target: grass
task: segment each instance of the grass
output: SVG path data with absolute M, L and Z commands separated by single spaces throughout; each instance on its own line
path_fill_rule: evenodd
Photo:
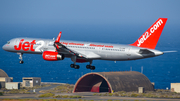
M 140 95 L 138 94 L 135 93 L 131 94 L 131 97 L 138 97 Z
M 38 96 L 39 98 L 46 97 L 52 97 L 56 94 L 50 93 L 46 93 L 44 94 L 40 94 L 42 95 Z
M 67 84 L 63 84 L 61 85 L 49 90 L 43 90 L 39 92 L 41 93 L 72 93 L 74 86 L 74 85 Z
M 4 88 L 3 91 L 4 89 L 4 94 L 32 94 L 29 92 L 27 92 L 31 90 L 40 88 L 45 87 L 52 86 L 50 85 L 40 85 L 42 86 L 28 87 L 20 87 L 20 89 L 16 89 L 8 90 Z
M 51 93 L 44 93 L 46 94 L 41 94 L 41 95 L 37 97 L 42 98 L 48 97 L 59 98 L 84 98 L 82 96 L 76 95 L 70 95 L 72 96 L 66 95 L 59 95 L 55 96 L 55 94 Z
M 28 91 L 30 90 L 24 89 L 14 89 L 12 90 L 5 91 L 6 94 L 30 94 Z
M 89 100 L 75 99 L 59 99 L 61 100 L 55 99 L 0 99 L 0 101 L 95 101 L 93 100 Z
M 145 93 L 130 92 L 121 91 L 112 93 L 99 93 L 101 94 L 95 93 L 92 95 L 96 96 L 112 96 L 127 97 L 138 97 L 153 98 L 178 98 L 179 100 L 180 96 L 180 93 L 170 92 L 172 91 L 168 90 L 158 89 L 159 90 L 145 92 Z
M 0 96 L 4 95 L 3 94 L 3 92 L 0 92 Z
M 76 95 L 72 96 L 64 95 L 59 95 L 52 97 L 55 98 L 84 98 L 82 96 Z

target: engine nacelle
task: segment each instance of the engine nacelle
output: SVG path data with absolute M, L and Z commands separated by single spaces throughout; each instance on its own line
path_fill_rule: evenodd
M 59 53 L 58 52 L 46 51 L 44 51 L 42 55 L 44 60 L 51 61 L 63 60 L 64 59 L 64 55 L 57 54 Z

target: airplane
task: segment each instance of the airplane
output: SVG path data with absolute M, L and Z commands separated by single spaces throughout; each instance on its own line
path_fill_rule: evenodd
M 72 62 L 75 62 L 69 66 L 72 68 L 79 69 L 80 67 L 81 66 L 75 64 L 78 63 L 82 63 L 87 62 L 91 63 L 85 66 L 88 69 L 94 70 L 96 66 L 92 66 L 92 61 L 95 60 L 102 60 L 119 61 L 134 60 L 141 59 L 158 56 L 164 54 L 164 53 L 158 50 L 155 50 L 156 45 L 159 39 L 167 20 L 167 18 L 159 18 L 155 23 L 144 32 L 142 36 L 132 44 L 127 45 L 117 44 L 110 44 L 102 43 L 90 42 L 72 41 L 64 40 L 60 40 L 62 31 L 60 32 L 56 39 L 57 40 L 51 39 L 47 39 L 27 38 L 16 38 L 12 39 L 9 41 L 2 47 L 5 51 L 17 53 L 19 55 L 20 63 L 21 64 L 23 64 L 23 55 L 24 53 L 37 54 L 42 54 L 43 59 L 49 61 L 53 61 L 62 60 L 65 58 L 71 58 Z

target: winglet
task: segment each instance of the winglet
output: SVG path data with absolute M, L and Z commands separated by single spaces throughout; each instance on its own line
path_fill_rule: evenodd
M 129 45 L 140 47 L 152 49 L 155 49 L 157 43 L 159 39 L 165 25 L 167 20 L 167 18 L 159 18 L 145 33 L 134 43 Z
M 59 32 L 59 34 L 56 39 L 55 42 L 55 43 L 59 43 L 60 42 L 61 34 L 63 32 Z

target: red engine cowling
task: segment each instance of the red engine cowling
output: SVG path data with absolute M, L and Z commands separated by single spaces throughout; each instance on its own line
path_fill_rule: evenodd
M 44 60 L 51 61 L 63 60 L 64 59 L 64 55 L 57 54 L 59 53 L 58 52 L 46 51 L 44 51 L 42 55 Z

